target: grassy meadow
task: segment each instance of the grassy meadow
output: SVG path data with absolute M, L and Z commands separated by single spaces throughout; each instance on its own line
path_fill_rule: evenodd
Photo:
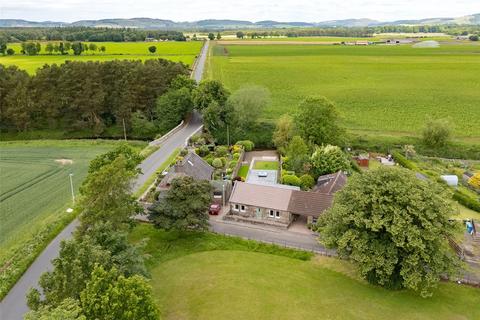
M 87 173 L 90 160 L 114 147 L 116 141 L 48 140 L 42 141 L 0 142 L 0 248 L 0 280 L 0 299 L 16 275 L 20 275 L 39 249 L 48 243 L 48 239 L 63 229 L 58 225 L 67 223 L 73 218 L 72 214 L 67 213 L 66 209 L 72 206 L 72 201 L 69 174 L 73 173 L 73 185 L 76 194 Z
M 294 112 L 298 103 L 307 95 L 323 95 L 336 103 L 348 129 L 367 135 L 386 134 L 396 136 L 416 135 L 428 117 L 442 118 L 449 117 L 455 125 L 454 132 L 457 137 L 469 141 L 480 141 L 480 83 L 477 78 L 480 73 L 480 44 L 443 45 L 438 48 L 413 48 L 409 45 L 391 46 L 380 45 L 372 46 L 272 45 L 250 45 L 232 45 L 224 44 L 213 47 L 208 65 L 207 77 L 220 80 L 232 91 L 244 85 L 255 84 L 267 87 L 272 92 L 272 104 L 264 111 L 263 118 L 268 121 L 275 121 L 281 114 Z
M 151 283 L 156 301 L 163 319 L 316 319 L 423 319 L 476 319 L 480 317 L 478 306 L 478 289 L 449 283 L 441 283 L 432 298 L 425 299 L 409 291 L 390 291 L 370 285 L 358 278 L 354 269 L 348 262 L 326 257 L 312 257 L 311 254 L 209 233 L 201 234 L 193 233 L 187 234 L 169 233 L 156 229 L 150 225 L 138 225 L 131 234 L 132 241 L 137 242 L 144 238 L 148 239 L 144 250 L 149 257 L 147 265 L 152 277 Z
M 79 56 L 74 56 L 71 50 L 68 55 L 52 54 L 45 53 L 45 48 L 46 42 L 42 42 L 42 49 L 39 55 L 33 56 L 28 56 L 20 54 L 21 47 L 20 43 L 9 44 L 8 47 L 14 49 L 16 54 L 12 56 L 4 56 L 0 57 L 0 64 L 9 65 L 15 65 L 31 74 L 35 73 L 37 69 L 45 64 L 59 64 L 63 63 L 67 60 L 82 61 L 105 61 L 117 59 L 142 60 L 161 58 L 177 62 L 182 62 L 188 65 L 192 65 L 197 54 L 199 53 L 203 43 L 201 42 L 191 41 L 193 42 L 94 42 L 98 47 L 102 45 L 106 47 L 105 53 L 86 51 Z M 153 45 L 157 47 L 157 51 L 153 54 L 149 53 L 148 48 Z

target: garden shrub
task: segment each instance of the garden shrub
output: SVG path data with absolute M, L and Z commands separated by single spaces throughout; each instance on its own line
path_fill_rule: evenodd
M 470 209 L 475 211 L 480 212 L 480 201 L 471 196 L 460 189 L 456 189 L 453 195 L 453 199 L 457 201 L 464 206 Z
M 218 157 L 223 157 L 227 156 L 228 152 L 228 147 L 224 146 L 217 146 L 215 149 L 215 155 Z
M 294 186 L 301 186 L 301 179 L 294 175 L 284 175 L 282 179 L 283 184 Z
M 238 161 L 234 160 L 232 160 L 229 164 L 229 168 L 233 168 L 231 169 L 235 168 L 236 164 L 237 166 Z
M 214 158 L 212 162 L 212 166 L 217 169 L 219 169 L 223 167 L 223 163 L 221 159 L 219 158 Z
M 392 154 L 394 158 L 394 160 L 402 166 L 409 169 L 417 172 L 420 171 L 420 170 L 417 165 L 413 162 L 409 160 L 402 155 L 397 151 L 394 151 Z
M 308 190 L 312 188 L 315 184 L 315 180 L 314 179 L 311 175 L 305 174 L 300 177 L 300 185 L 303 191 L 304 190 Z
M 235 152 L 234 154 L 233 152 L 232 158 L 235 160 L 239 160 L 240 156 L 240 153 L 239 152 Z
M 252 151 L 254 147 L 255 146 L 253 142 L 249 140 L 244 140 L 236 142 L 236 146 L 237 145 L 243 146 L 244 150 L 248 152 L 248 151 Z
M 210 152 L 209 147 L 207 145 L 203 145 L 201 146 L 196 149 L 196 153 L 201 157 L 204 157 L 211 153 Z

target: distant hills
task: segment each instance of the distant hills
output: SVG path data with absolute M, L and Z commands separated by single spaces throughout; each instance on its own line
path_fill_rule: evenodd
M 454 18 L 432 18 L 416 20 L 401 20 L 388 22 L 384 22 L 370 19 L 354 19 L 336 20 L 316 22 L 311 23 L 305 22 L 282 22 L 269 20 L 254 22 L 238 20 L 221 20 L 211 19 L 192 22 L 176 22 L 169 20 L 146 18 L 116 19 L 86 20 L 82 20 L 70 23 L 49 21 L 37 22 L 18 19 L 0 19 L 0 27 L 65 27 L 74 26 L 97 27 L 122 28 L 163 29 L 202 30 L 200 29 L 243 29 L 266 28 L 285 28 L 308 27 L 367 27 L 393 25 L 440 25 L 444 24 L 473 25 L 480 25 L 480 13 Z

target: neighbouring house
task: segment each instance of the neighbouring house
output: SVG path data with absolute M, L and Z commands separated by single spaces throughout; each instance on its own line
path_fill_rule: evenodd
M 332 174 L 322 175 L 317 179 L 317 183 L 313 189 L 314 192 L 322 193 L 327 194 L 333 194 L 338 191 L 342 189 L 345 185 L 347 181 L 347 176 L 341 171 Z
M 177 178 L 185 176 L 189 176 L 197 180 L 212 180 L 214 171 L 214 168 L 211 166 L 197 154 L 193 152 L 189 152 L 184 158 L 173 165 L 165 176 L 159 184 L 159 188 L 168 188 L 173 180 Z
M 283 227 L 287 228 L 294 219 L 299 216 L 305 216 L 309 223 L 315 222 L 319 215 L 331 206 L 333 201 L 333 195 L 316 192 L 308 192 L 286 188 L 276 185 L 271 185 L 253 184 L 242 182 L 236 182 L 233 188 L 230 198 L 230 211 L 226 218 L 233 220 L 245 222 L 266 224 Z

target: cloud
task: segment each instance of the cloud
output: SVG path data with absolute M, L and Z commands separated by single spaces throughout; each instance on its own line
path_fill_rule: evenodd
M 115 1 L 109 0 L 20 0 L 12 1 L 2 0 L 0 7 L 0 18 L 11 18 L 41 21 L 45 20 L 60 21 L 72 21 L 86 19 L 117 18 L 148 17 L 154 18 L 169 19 L 176 21 L 191 21 L 205 19 L 236 19 L 253 21 L 266 20 L 297 21 L 306 21 L 310 22 L 351 18 L 370 18 L 385 21 L 404 19 L 415 19 L 448 16 L 458 16 L 480 12 L 480 2 L 476 0 L 443 1 L 439 0 L 348 0 L 341 1 L 331 0 L 235 0 L 204 0 L 200 1 L 184 0 L 137 0 L 133 1 L 119 0 Z

